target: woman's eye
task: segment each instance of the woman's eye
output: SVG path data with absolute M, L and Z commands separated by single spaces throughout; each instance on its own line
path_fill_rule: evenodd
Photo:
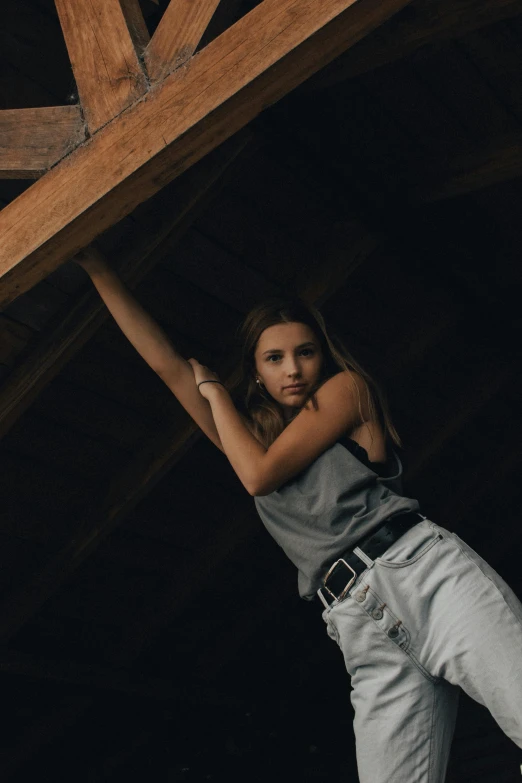
M 275 354 L 273 354 L 268 357 L 267 356 L 267 361 L 273 363 L 272 360 L 279 360 L 280 358 L 280 356 Z
M 301 350 L 301 355 L 306 356 L 311 356 L 313 353 L 313 349 L 310 348 L 306 348 Z

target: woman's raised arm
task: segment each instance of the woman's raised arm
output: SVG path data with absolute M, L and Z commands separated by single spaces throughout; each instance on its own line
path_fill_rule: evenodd
M 97 250 L 90 247 L 77 255 L 74 260 L 87 272 L 109 311 L 124 334 L 141 356 L 166 384 L 189 414 L 203 431 L 217 447 L 223 450 L 209 402 L 199 393 L 191 365 L 177 352 L 165 333 L 152 317 L 140 305 Z

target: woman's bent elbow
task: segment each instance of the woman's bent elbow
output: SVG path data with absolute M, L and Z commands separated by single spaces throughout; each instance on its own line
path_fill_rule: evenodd
M 250 495 L 253 497 L 260 497 L 265 496 L 276 490 L 279 486 L 272 486 L 269 482 L 265 481 L 252 481 L 244 485 Z

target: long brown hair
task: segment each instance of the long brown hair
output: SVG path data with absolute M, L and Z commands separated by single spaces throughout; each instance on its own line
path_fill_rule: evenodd
M 392 422 L 384 395 L 370 376 L 347 350 L 339 340 L 329 336 L 322 316 L 315 308 L 296 298 L 272 298 L 261 303 L 248 314 L 241 328 L 243 378 L 246 383 L 245 407 L 253 432 L 263 445 L 268 448 L 284 429 L 286 425 L 281 407 L 256 380 L 255 352 L 259 338 L 265 329 L 281 323 L 301 323 L 310 327 L 319 341 L 323 357 L 322 375 L 319 381 L 308 397 L 316 405 L 314 393 L 324 381 L 341 371 L 348 370 L 356 373 L 363 379 L 366 389 L 370 419 L 380 421 L 386 434 L 399 446 L 400 439 Z M 353 381 L 358 400 L 361 423 L 364 423 L 359 386 Z

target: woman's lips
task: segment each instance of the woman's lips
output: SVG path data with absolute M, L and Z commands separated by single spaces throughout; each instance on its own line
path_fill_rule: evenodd
M 292 384 L 294 385 L 289 385 L 282 388 L 285 390 L 287 390 L 291 391 L 296 392 L 300 391 L 305 388 L 305 384 Z

